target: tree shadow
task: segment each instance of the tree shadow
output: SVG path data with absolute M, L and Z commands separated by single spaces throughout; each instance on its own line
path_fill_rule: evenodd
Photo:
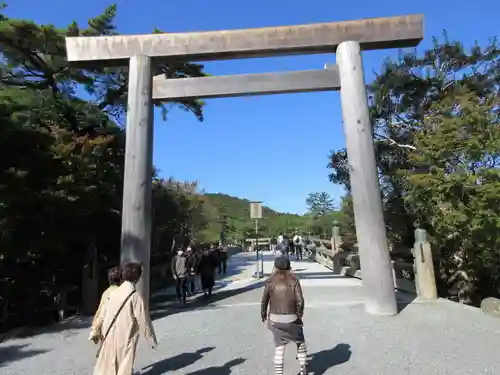
M 60 332 L 65 331 L 66 334 L 70 334 L 69 330 L 76 330 L 76 331 L 89 328 L 91 326 L 93 317 L 76 315 L 67 318 L 64 320 L 45 327 L 40 327 L 36 329 L 33 333 L 29 335 L 25 335 L 21 334 L 16 337 L 22 338 L 33 335 L 36 335 L 48 333 L 56 333 Z
M 30 344 L 24 344 L 20 345 L 12 345 L 0 347 L 0 368 L 10 363 L 15 361 L 20 360 L 41 354 L 49 351 L 47 350 L 28 350 L 24 349 Z
M 326 373 L 330 368 L 334 367 L 349 361 L 352 354 L 350 345 L 345 343 L 341 343 L 330 349 L 324 350 L 311 355 L 311 358 L 308 362 L 307 368 L 308 372 L 312 372 L 316 375 L 322 375 Z
M 66 336 L 70 336 L 82 329 L 88 329 L 91 325 L 92 317 L 76 316 L 69 317 L 62 321 L 53 323 L 43 326 L 28 326 L 22 327 L 12 330 L 0 335 L 0 343 L 16 338 L 27 338 L 45 334 L 49 334 L 63 332 Z
M 205 347 L 193 352 L 182 353 L 173 357 L 163 359 L 151 365 L 144 367 L 142 371 L 141 375 L 160 375 L 165 374 L 168 372 L 176 371 L 188 366 L 194 363 L 202 358 L 204 354 L 209 352 L 215 349 L 215 347 Z
M 243 358 L 237 358 L 227 362 L 221 366 L 214 366 L 188 373 L 187 375 L 230 375 L 232 371 L 232 368 L 245 362 L 247 360 Z

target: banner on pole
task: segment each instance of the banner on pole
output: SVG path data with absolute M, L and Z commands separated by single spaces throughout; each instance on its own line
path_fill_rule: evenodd
M 250 218 L 253 219 L 262 219 L 262 207 L 261 202 L 251 202 L 250 205 Z

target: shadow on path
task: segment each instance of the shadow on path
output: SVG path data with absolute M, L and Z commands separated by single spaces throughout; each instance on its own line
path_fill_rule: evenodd
M 188 373 L 187 375 L 230 375 L 232 372 L 232 368 L 245 362 L 247 360 L 243 358 L 237 358 L 227 362 L 221 366 L 214 366 L 203 369 Z
M 398 313 L 400 313 L 415 300 L 417 296 L 416 295 L 411 293 L 398 290 L 396 290 L 396 296 L 398 309 Z
M 332 272 L 297 272 L 296 275 L 299 279 L 349 279 L 349 277 L 344 276 L 336 274 Z
M 194 363 L 202 358 L 204 354 L 209 352 L 215 349 L 215 347 L 207 347 L 199 349 L 195 352 L 189 352 L 180 354 L 173 357 L 163 359 L 151 365 L 144 367 L 142 371 L 141 375 L 161 375 L 165 374 L 169 372 L 180 370 Z
M 199 294 L 193 299 L 188 300 L 188 303 L 184 306 L 175 303 L 165 304 L 152 304 L 151 311 L 151 316 L 153 320 L 160 319 L 164 317 L 187 311 L 191 311 L 207 309 L 216 309 L 217 307 L 216 303 L 243 293 L 251 291 L 262 287 L 268 278 L 266 276 L 258 281 L 256 281 L 252 284 L 233 289 L 217 291 L 212 295 L 212 301 L 208 301 L 204 298 L 203 294 Z
M 341 343 L 330 349 L 324 350 L 311 355 L 312 359 L 308 360 L 307 370 L 315 375 L 323 375 L 331 368 L 349 361 L 352 354 L 350 345 L 345 343 Z
M 26 350 L 25 348 L 30 345 L 26 344 L 21 345 L 14 345 L 4 346 L 0 347 L 0 367 L 4 366 L 11 362 L 24 359 L 30 357 L 47 352 L 49 350 Z
M 226 287 L 235 281 L 230 278 L 239 275 L 244 275 L 251 264 L 255 263 L 255 259 L 247 255 L 238 255 L 243 253 L 239 253 L 231 256 L 228 261 L 228 268 L 226 274 L 219 274 L 217 269 L 215 275 L 215 283 L 214 292 L 218 289 Z M 158 291 L 153 294 L 150 299 L 151 303 L 155 304 L 167 302 L 176 302 L 177 298 L 175 293 L 175 289 L 173 285 L 169 285 L 169 287 L 163 288 L 166 292 Z M 199 284 L 199 278 L 197 282 Z
M 217 303 L 229 298 L 263 287 L 267 279 L 270 276 L 271 266 L 269 270 L 265 269 L 264 277 L 260 279 L 254 279 L 243 284 L 241 286 L 235 285 L 234 288 L 223 290 L 235 281 L 223 279 L 228 276 L 222 276 L 222 279 L 216 280 L 216 285 L 213 291 L 212 301 L 207 301 L 200 291 L 195 297 L 188 297 L 188 303 L 184 306 L 178 304 L 175 296 L 168 296 L 158 297 L 151 300 L 151 316 L 153 320 L 159 319 L 187 311 L 203 310 L 208 309 L 218 309 Z M 233 263 L 230 263 L 228 268 L 234 270 L 231 272 L 242 272 L 241 270 L 248 270 L 248 265 L 256 262 L 252 255 L 245 254 L 233 259 Z M 274 258 L 272 255 L 264 254 L 264 261 L 268 261 L 268 258 Z M 235 269 L 240 271 L 234 271 Z

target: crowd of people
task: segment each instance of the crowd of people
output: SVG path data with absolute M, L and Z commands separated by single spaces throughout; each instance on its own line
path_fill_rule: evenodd
M 307 240 L 305 242 L 302 237 L 298 232 L 292 237 L 286 237 L 281 234 L 277 237 L 276 244 L 273 248 L 273 253 L 275 254 L 279 251 L 282 256 L 295 256 L 297 260 L 303 260 L 303 254 L 304 250 Z
M 102 294 L 101 301 L 93 321 L 89 339 L 98 344 L 97 359 L 93 375 L 132 375 L 139 335 L 143 337 L 153 349 L 157 344 L 157 339 L 148 309 L 135 287 L 141 276 L 142 264 L 128 263 L 118 267 L 114 267 L 108 271 L 109 288 Z M 294 343 L 297 348 L 297 357 L 301 370 L 300 375 L 307 375 L 306 368 L 307 349 L 303 329 L 304 300 L 299 279 L 292 272 L 287 246 L 286 254 L 276 257 L 272 273 L 266 282 L 261 301 L 260 313 L 262 321 L 273 334 L 275 345 L 274 367 L 276 375 L 283 375 L 285 346 L 289 343 Z M 198 283 L 207 301 L 211 300 L 216 273 L 226 274 L 228 256 L 226 250 L 216 245 L 194 248 L 189 247 L 184 250 L 178 250 L 171 263 L 172 276 L 175 281 L 177 297 L 181 304 L 185 304 L 187 294 L 196 294 Z M 299 243 L 296 239 L 293 249 L 299 258 L 296 248 Z
M 175 281 L 177 298 L 181 304 L 186 304 L 187 296 L 196 294 L 198 290 L 198 285 L 200 285 L 205 298 L 211 302 L 213 288 L 215 283 L 215 278 L 216 272 L 225 275 L 227 271 L 227 251 L 223 247 L 212 244 L 208 246 L 200 246 L 197 248 L 188 247 L 185 251 L 180 249 L 171 261 L 171 273 Z

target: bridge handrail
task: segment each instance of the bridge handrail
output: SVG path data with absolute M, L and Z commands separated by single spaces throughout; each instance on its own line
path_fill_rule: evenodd
M 353 251 L 333 251 L 330 244 L 330 248 L 323 246 L 319 246 L 306 248 L 306 253 L 309 258 L 321 264 L 330 269 L 336 274 L 358 278 L 362 279 L 359 255 Z M 393 274 L 394 278 L 394 286 L 396 289 L 411 293 L 416 294 L 417 290 L 415 284 L 415 277 L 414 264 L 402 261 L 392 261 Z M 311 239 L 315 244 L 319 239 Z M 320 240 L 322 244 L 328 240 Z
M 316 246 L 317 247 L 324 247 L 328 249 L 331 249 L 331 245 L 332 245 L 331 239 L 322 239 L 318 237 L 311 237 L 310 236 L 309 241 L 312 241 Z

